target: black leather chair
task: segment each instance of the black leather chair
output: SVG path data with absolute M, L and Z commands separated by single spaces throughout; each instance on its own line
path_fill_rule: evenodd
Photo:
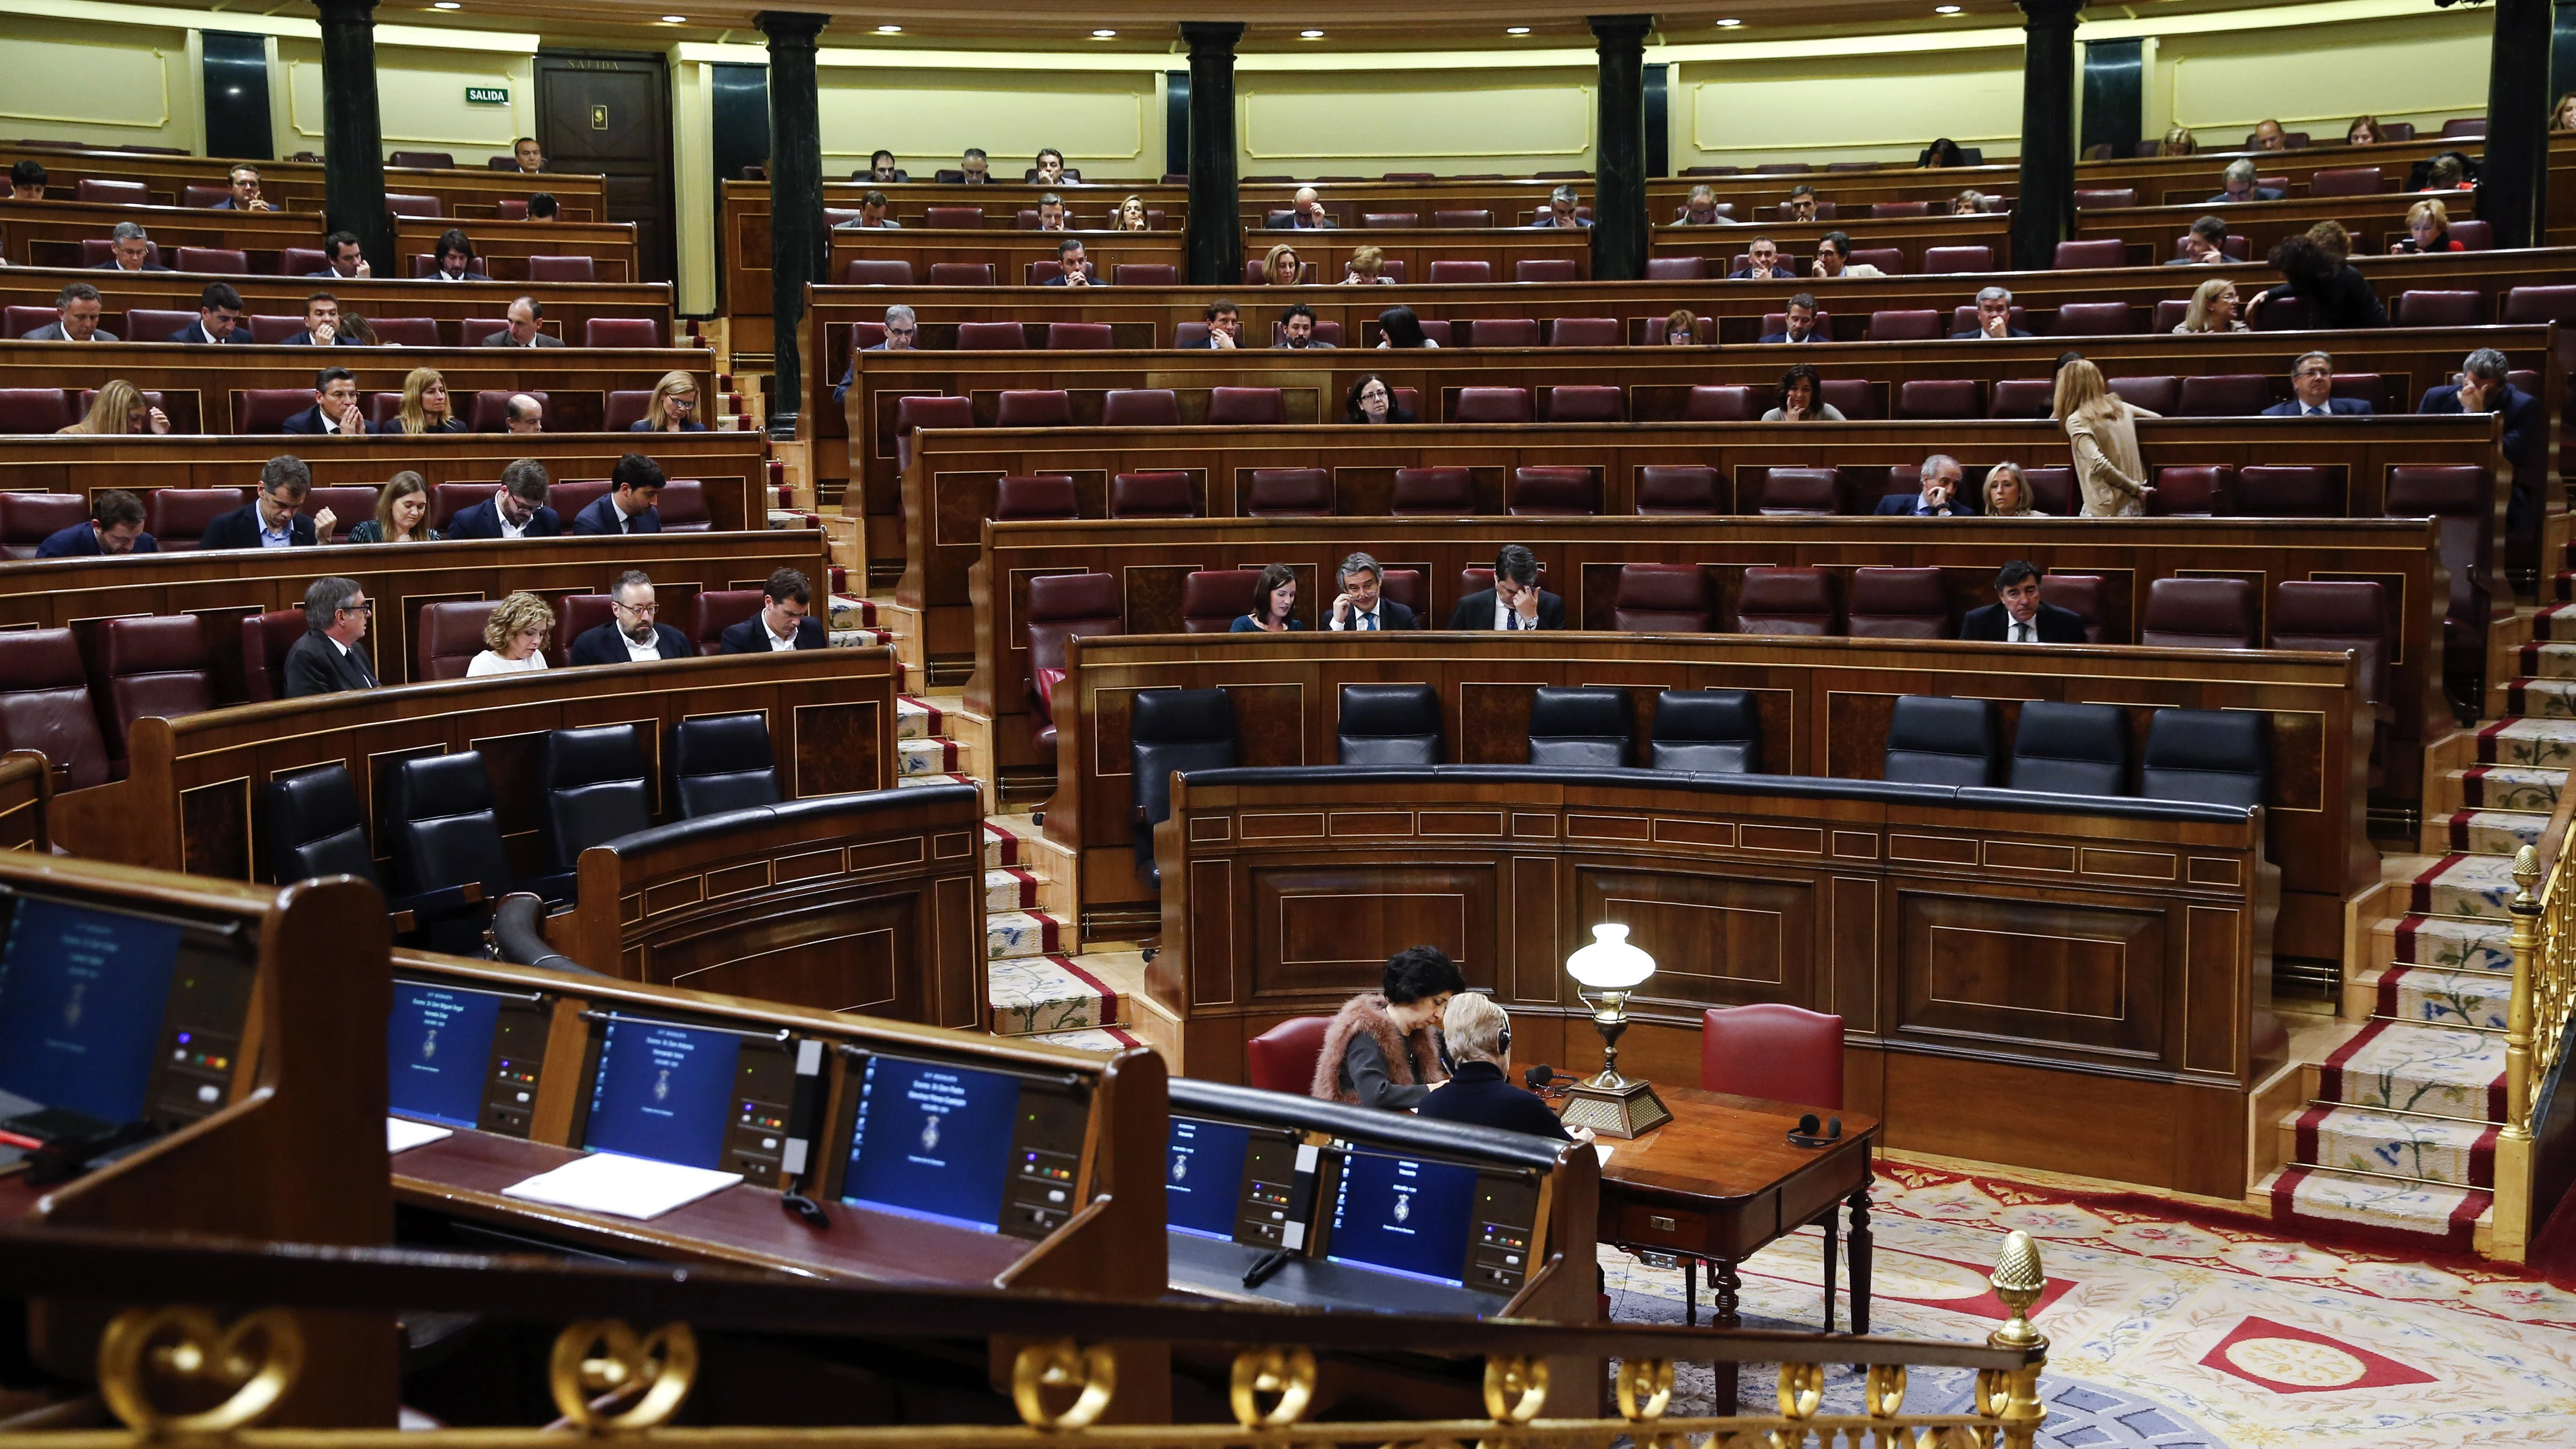
M 1171 814 L 1170 780 L 1173 773 L 1234 767 L 1238 756 L 1235 709 L 1229 695 L 1222 689 L 1148 690 L 1133 696 L 1129 726 L 1135 817 L 1134 859 L 1139 877 L 1159 890 L 1160 878 L 1154 851 L 1153 828 Z
M 1758 712 L 1750 691 L 1707 689 L 1702 690 L 1665 690 L 1659 693 L 1650 730 L 1648 767 L 1661 770 L 1719 773 L 1760 773 L 1761 748 Z
M 756 712 L 686 719 L 673 728 L 670 741 L 671 797 L 680 820 L 779 803 L 781 798 L 766 715 Z
M 1625 690 L 1602 687 L 1542 687 L 1536 691 L 1531 705 L 1527 762 L 1531 765 L 1564 768 L 1617 768 L 1625 765 L 1634 733 L 1629 696 Z
M 355 786 L 344 763 L 334 763 L 274 779 L 265 789 L 265 831 L 270 850 L 272 879 L 279 885 L 317 877 L 349 875 L 370 883 L 386 896 L 393 930 L 410 943 L 477 952 L 484 919 L 482 886 L 471 882 L 418 895 L 398 895 L 387 890 L 376 865 Z
M 1884 754 L 1883 778 L 1889 782 L 1958 787 L 1984 787 L 1992 782 L 1999 736 L 1997 707 L 1993 701 L 1931 696 L 1900 696 L 1895 703 Z
M 2022 705 L 2009 764 L 2008 789 L 2084 796 L 2123 796 L 2129 794 L 2126 783 L 2128 752 L 2126 713 L 2115 706 L 2032 701 Z
M 605 725 L 550 731 L 543 757 L 544 827 L 550 869 L 568 876 L 577 871 L 579 857 L 586 848 L 649 828 L 653 825 L 646 761 L 638 729 L 632 725 Z
M 513 885 L 487 770 L 480 752 L 464 752 L 404 760 L 396 768 L 386 825 L 393 835 L 392 852 L 401 889 L 415 898 L 473 886 L 485 901 L 496 901 Z M 489 912 L 480 907 L 431 935 L 434 949 L 480 955 L 480 936 Z
M 2161 709 L 2151 717 L 2142 759 L 2140 795 L 2148 799 L 2253 807 L 2265 803 L 2269 755 L 2269 715 L 2252 711 L 2213 711 L 2178 709 Z
M 1354 684 L 1341 687 L 1337 742 L 1338 762 L 1348 765 L 1439 765 L 1443 738 L 1441 708 L 1437 689 L 1427 684 Z

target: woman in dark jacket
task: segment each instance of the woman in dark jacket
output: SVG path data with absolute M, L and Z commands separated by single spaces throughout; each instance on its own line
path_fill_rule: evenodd
M 1448 1079 L 1434 1030 L 1449 999 L 1467 988 L 1462 975 L 1448 955 L 1428 945 L 1401 950 L 1384 964 L 1381 992 L 1359 994 L 1344 1003 L 1328 1027 L 1309 1094 L 1318 1098 L 1394 1110 L 1414 1109 L 1439 1084 Z
M 1348 396 L 1346 422 L 1360 424 L 1414 423 L 1417 415 L 1394 400 L 1390 387 L 1376 374 L 1362 376 L 1353 386 Z
M 2259 317 L 2263 303 L 2277 292 L 2307 301 L 2310 313 L 2309 325 L 2316 329 L 2384 328 L 2389 325 L 2387 313 L 2367 280 L 2343 258 L 2334 255 L 2312 236 L 2301 234 L 2286 238 L 2271 251 L 2268 262 L 2285 276 L 2283 285 L 2260 292 L 2245 309 L 2249 317 Z

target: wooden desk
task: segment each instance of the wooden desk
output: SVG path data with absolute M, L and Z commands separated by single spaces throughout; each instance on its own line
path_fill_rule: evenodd
M 560 339 L 579 345 L 585 321 L 594 318 L 650 318 L 658 323 L 661 337 L 677 344 L 669 283 L 582 283 L 450 284 L 401 279 L 318 279 L 299 276 L 233 276 L 220 279 L 236 289 L 251 315 L 300 318 L 312 291 L 329 289 L 345 308 L 374 320 L 424 317 L 440 321 L 443 343 L 461 346 L 459 324 L 468 319 L 499 319 L 518 295 L 534 296 L 545 309 L 544 327 Z M 14 268 L 0 269 L 0 305 L 52 308 L 63 285 L 80 280 L 99 288 L 102 295 L 102 325 L 122 338 L 137 338 L 125 312 L 139 308 L 195 314 L 208 277 L 193 274 L 104 272 L 85 268 Z M 159 341 L 175 328 L 165 328 L 148 339 Z
M 1713 1322 L 1720 1328 L 1740 1327 L 1737 1266 L 1762 1248 L 1814 1221 L 1825 1224 L 1823 1331 L 1834 1332 L 1835 1251 L 1840 1206 L 1852 1211 L 1848 1245 L 1853 1334 L 1868 1334 L 1873 1235 L 1869 1226 L 1870 1159 L 1880 1133 L 1872 1116 L 1813 1109 L 1820 1118 L 1840 1115 L 1844 1134 L 1832 1145 L 1809 1150 L 1786 1141 L 1807 1108 L 1658 1081 L 1653 1087 L 1675 1120 L 1633 1141 L 1599 1140 L 1612 1151 L 1601 1172 L 1598 1240 L 1626 1249 L 1673 1253 L 1685 1264 L 1686 1324 L 1697 1324 L 1696 1266 L 1708 1262 L 1717 1297 Z
M 1651 234 L 1652 257 L 1705 257 L 1714 277 L 1725 278 L 1756 236 L 1772 240 L 1784 256 L 1794 258 L 1802 272 L 1814 262 L 1818 239 L 1830 232 L 1845 232 L 1854 249 L 1895 247 L 1903 253 L 1903 263 L 1886 271 L 1921 272 L 1924 252 L 1932 247 L 1989 246 L 1998 267 L 2010 266 L 2009 213 L 1874 219 L 1864 212 L 1860 216 L 1810 222 L 1767 222 L 1752 226 L 1654 225 Z
M 16 266 L 80 267 L 82 240 L 109 238 L 118 222 L 139 223 L 161 250 L 161 264 L 176 268 L 176 247 L 187 246 L 243 250 L 251 273 L 276 275 L 286 247 L 320 249 L 325 229 L 321 215 L 300 211 L 242 212 L 201 208 L 59 201 L 22 202 L 0 198 L 0 233 L 7 261 Z
M 396 217 L 395 274 L 409 278 L 415 256 L 434 255 L 436 239 L 452 226 L 464 229 L 472 240 L 481 269 L 497 281 L 526 282 L 529 256 L 588 256 L 593 258 L 598 283 L 628 283 L 640 279 L 635 222 L 571 221 L 544 222 L 490 218 L 471 219 Z
M 2383 252 L 2388 234 L 2406 234 L 2406 212 L 2424 196 L 2386 192 L 2355 196 L 2297 197 L 2276 201 L 2217 204 L 2205 200 L 2214 190 L 2185 204 L 2151 204 L 2128 208 L 2085 209 L 2075 212 L 2076 240 L 2115 238 L 2125 241 L 2132 266 L 2158 266 L 2173 256 L 2175 243 L 2201 215 L 2220 214 L 2232 235 L 2245 236 L 2252 260 L 2261 261 L 2283 238 L 2304 233 L 2320 221 L 2340 221 L 2351 233 L 2354 252 Z M 2475 218 L 2475 192 L 2456 192 L 2441 197 L 2453 221 Z
M 548 173 L 534 176 L 486 168 L 382 168 L 386 193 L 436 196 L 450 217 L 494 217 L 501 199 L 524 199 L 538 192 L 551 192 L 563 203 L 565 220 L 586 221 L 604 213 L 604 176 Z M 69 200 L 81 179 L 132 181 L 145 184 L 157 205 L 177 205 L 187 185 L 223 186 L 233 159 L 94 150 L 69 151 L 0 145 L 0 166 L 31 158 L 47 168 L 49 196 Z M 327 189 L 323 163 L 247 159 L 261 174 L 263 200 L 289 211 L 318 214 L 326 209 Z

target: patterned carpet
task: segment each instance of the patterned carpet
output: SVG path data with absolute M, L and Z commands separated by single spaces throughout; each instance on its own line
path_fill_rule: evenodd
M 2576 1294 L 2515 1274 L 2315 1247 L 2147 1198 L 2100 1196 L 2038 1173 L 2013 1181 L 1892 1160 L 1882 1163 L 1874 1194 L 1873 1330 L 1979 1341 L 2006 1316 L 1985 1283 L 2004 1234 L 2018 1227 L 2038 1238 L 2049 1285 L 2033 1320 L 2053 1342 L 2042 1391 L 2051 1408 L 2041 1442 L 2069 1449 L 2370 1446 L 2374 1449 L 2471 1445 L 2576 1446 Z M 1748 1326 L 1812 1329 L 1820 1324 L 1819 1233 L 1811 1229 L 1762 1253 L 1744 1267 L 1743 1305 Z M 1680 1321 L 1682 1275 L 1604 1251 L 1614 1320 Z M 1907 1407 L 1941 1413 L 1964 1409 L 1969 1389 L 1964 1372 L 1915 1374 Z M 1713 1379 L 1706 1365 L 1678 1367 L 1676 1413 L 1708 1413 Z M 1859 1412 L 1859 1377 L 1846 1366 L 1829 1369 L 1827 1410 Z M 1772 1412 L 1773 1374 L 1754 1366 L 1738 1384 L 1744 1412 Z M 1836 1326 L 1849 1329 L 1847 1283 Z

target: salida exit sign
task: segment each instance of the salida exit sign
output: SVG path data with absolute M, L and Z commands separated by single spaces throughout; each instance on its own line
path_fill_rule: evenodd
M 505 87 L 488 87 L 470 86 L 465 88 L 465 99 L 468 104 L 487 105 L 505 105 L 509 103 L 509 90 Z

